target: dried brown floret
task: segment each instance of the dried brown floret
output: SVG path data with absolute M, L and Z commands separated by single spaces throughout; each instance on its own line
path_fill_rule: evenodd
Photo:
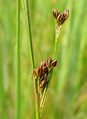
M 57 60 L 55 60 L 50 64 L 54 67 L 57 65 Z
M 39 86 L 42 91 L 44 90 L 45 86 L 47 86 L 48 82 L 48 76 L 50 72 L 57 64 L 57 60 L 52 60 L 52 58 L 50 58 L 45 61 L 41 62 L 41 63 L 38 67 L 33 70 L 33 77 L 36 77 L 34 79 L 40 80 L 39 81 Z
M 66 9 L 63 13 L 58 12 L 60 11 L 54 10 L 53 11 L 53 15 L 55 19 L 56 17 L 57 23 L 58 27 L 59 26 L 63 24 L 68 17 L 69 15 L 69 10 Z
M 53 11 L 53 15 L 56 20 L 57 18 L 60 13 L 58 10 L 54 9 Z

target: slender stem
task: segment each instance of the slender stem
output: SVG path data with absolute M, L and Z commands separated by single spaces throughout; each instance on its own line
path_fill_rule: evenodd
M 4 63 L 2 59 L 2 54 L 3 54 L 2 50 L 3 52 L 2 47 L 2 40 L 0 40 L 0 107 L 2 112 L 0 116 L 2 117 L 0 118 L 5 118 L 5 109 L 4 111 L 5 103 L 5 94 L 3 82 L 3 77 L 2 79 L 3 75 L 2 77 L 2 71 L 3 67 L 2 69 Z M 1 34 L 0 33 L 0 35 L 1 35 Z M 1 37 L 1 39 L 2 39 L 2 38 Z
M 46 96 L 49 86 L 51 79 L 53 70 L 52 70 L 49 75 L 48 80 L 49 78 L 49 83 L 48 84 L 45 88 L 42 95 L 40 103 L 40 115 L 41 117 L 42 113 L 45 101 Z
M 17 95 L 16 100 L 16 119 L 20 119 L 21 103 L 20 102 L 20 0 L 17 0 L 17 27 L 16 31 L 17 39 L 17 74 L 16 87 L 16 92 L 17 90 L 16 95 L 17 93 L 16 97 Z
M 58 40 L 60 32 L 61 26 L 56 26 L 56 33 L 55 38 L 55 42 L 54 51 L 53 58 L 54 60 L 56 55 L 57 49 L 57 44 L 58 46 L 57 42 L 58 44 Z
M 43 93 L 42 96 L 40 103 L 40 118 L 42 115 L 43 107 L 44 105 L 47 92 L 47 88 L 45 88 Z
M 33 81 L 35 94 L 35 100 L 36 112 L 36 119 L 40 119 L 40 97 L 39 84 L 39 80 L 36 78 L 34 78 Z M 32 76 L 32 78 L 33 78 L 33 77 Z
M 50 73 L 48 86 L 45 88 L 43 93 L 42 96 L 40 104 L 41 115 L 42 113 L 42 112 L 45 100 L 47 92 L 51 79 L 53 71 L 53 69 Z M 56 55 L 57 49 L 57 45 L 60 32 L 60 30 L 61 26 L 58 27 L 57 25 L 56 28 L 57 26 L 56 31 L 55 43 L 54 50 L 53 58 L 54 60 Z
M 39 106 L 40 108 L 40 103 L 39 105 L 40 101 L 39 96 L 40 98 L 39 93 L 39 86 L 38 82 L 39 84 L 38 80 L 33 80 L 34 82 L 35 98 L 36 112 L 36 119 L 40 119 L 40 113 L 39 108 L 40 110 Z M 33 49 L 32 40 L 31 28 L 30 19 L 29 9 L 28 0 L 26 0 L 27 16 L 28 22 L 28 28 L 30 39 L 30 47 L 32 59 L 33 69 L 35 68 L 34 57 Z
M 35 102 L 36 114 L 36 119 L 40 119 L 40 99 L 39 86 L 39 80 L 37 79 L 33 79 L 34 88 L 35 96 Z
M 28 29 L 30 38 L 30 47 L 32 59 L 33 69 L 35 68 L 34 57 L 33 49 L 32 40 L 31 28 L 30 17 L 29 7 L 28 0 L 26 0 L 26 4 L 27 14 L 28 25 Z
M 36 111 L 36 119 L 40 119 L 40 99 L 39 86 L 39 82 L 37 81 L 40 81 L 36 79 L 34 82 L 34 86 L 35 94 L 35 99 Z

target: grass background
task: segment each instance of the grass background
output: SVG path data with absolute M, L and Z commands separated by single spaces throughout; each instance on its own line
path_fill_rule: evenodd
M 50 86 L 47 95 L 42 117 L 45 119 L 87 119 L 87 39 L 87 14 L 86 16 L 87 10 L 87 0 L 50 0 L 43 1 L 39 0 L 30 0 L 30 9 L 31 23 L 33 43 L 34 51 L 35 63 L 37 67 L 41 61 L 45 60 L 53 55 L 54 42 L 55 32 L 55 21 L 52 15 L 52 10 L 55 8 L 62 12 L 67 8 L 70 12 L 70 15 L 68 19 L 62 27 L 59 38 L 58 45 L 58 51 L 56 57 L 58 60 L 58 64 L 54 71 Z M 16 93 L 16 88 L 15 83 L 17 70 L 16 67 L 17 62 L 16 55 L 17 54 L 16 47 L 17 44 L 16 39 L 16 1 L 1 0 L 0 3 L 0 119 L 11 119 L 15 117 L 15 109 L 16 99 L 15 101 Z M 26 10 L 25 1 L 21 0 L 21 23 L 20 42 L 21 62 L 20 60 L 21 66 L 21 83 L 20 81 L 21 89 L 21 119 L 35 119 L 34 93 L 33 88 L 33 83 L 31 79 L 32 69 L 32 63 L 31 58 L 29 41 L 27 23 L 26 14 Z

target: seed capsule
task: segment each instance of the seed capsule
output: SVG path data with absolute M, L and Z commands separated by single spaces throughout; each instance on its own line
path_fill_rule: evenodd
M 48 59 L 47 60 L 47 66 L 50 67 L 52 62 L 52 59 L 50 58 Z
M 66 9 L 63 14 L 65 20 L 68 18 L 69 14 L 69 10 Z
M 56 17 L 57 23 L 58 27 L 59 26 L 63 24 L 68 17 L 69 15 L 69 10 L 66 9 L 63 13 L 61 13 L 55 9 L 54 11 L 53 9 L 53 15 L 55 19 Z
M 58 10 L 54 9 L 53 11 L 53 15 L 56 20 L 57 18 L 60 13 Z
M 57 65 L 57 60 L 55 60 L 50 64 L 54 67 Z

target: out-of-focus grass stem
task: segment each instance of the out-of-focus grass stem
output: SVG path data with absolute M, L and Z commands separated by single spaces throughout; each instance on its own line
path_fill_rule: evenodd
M 2 58 L 2 40 L 0 40 L 0 101 L 1 115 L 0 114 L 1 118 L 5 118 L 4 112 L 5 113 L 4 111 L 5 99 L 4 87 L 3 82 L 2 69 L 3 65 L 2 67 L 3 63 Z M 1 34 L 0 33 L 0 35 L 1 35 Z
M 16 23 L 17 21 L 16 32 L 17 46 L 17 73 L 16 86 L 16 108 L 15 112 L 16 110 L 16 115 L 15 119 L 20 119 L 21 113 L 20 114 L 21 110 L 21 103 L 20 98 L 21 94 L 19 93 L 21 93 L 20 88 L 21 83 L 20 82 L 20 0 L 17 0 L 17 19 Z

